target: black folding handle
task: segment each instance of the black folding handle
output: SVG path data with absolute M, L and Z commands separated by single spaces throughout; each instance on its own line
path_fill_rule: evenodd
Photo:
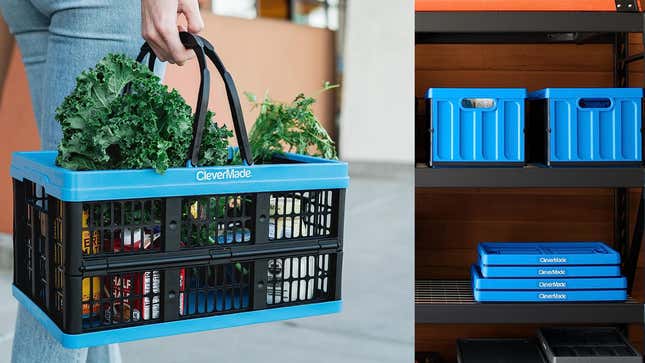
M 215 66 L 224 81 L 228 100 L 235 129 L 235 133 L 237 137 L 240 154 L 249 166 L 253 164 L 253 158 L 249 142 L 239 97 L 235 84 L 231 75 L 226 69 L 211 43 L 207 40 L 199 36 L 196 36 L 201 40 L 205 54 Z
M 232 77 L 225 68 L 221 60 L 216 53 L 212 44 L 201 37 L 187 32 L 179 32 L 180 38 L 185 47 L 193 50 L 196 54 L 199 65 L 201 78 L 193 126 L 193 138 L 191 142 L 188 158 L 193 166 L 198 166 L 199 153 L 205 126 L 205 119 L 208 109 L 210 90 L 210 73 L 206 64 L 206 55 L 212 61 L 222 78 L 225 84 L 229 104 L 241 155 L 248 165 L 253 165 L 253 160 L 238 94 Z M 156 56 L 148 43 L 144 43 L 137 58 L 137 62 L 142 62 L 145 56 L 149 54 L 148 67 L 153 72 Z

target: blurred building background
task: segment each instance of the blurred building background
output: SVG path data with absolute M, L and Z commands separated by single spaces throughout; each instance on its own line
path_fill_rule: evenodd
M 300 93 L 315 94 L 326 81 L 341 84 L 340 89 L 320 95 L 314 109 L 320 122 L 336 138 L 342 160 L 350 161 L 351 185 L 347 201 L 343 292 L 345 303 L 344 313 L 332 318 L 325 317 L 236 329 L 234 334 L 222 331 L 123 344 L 125 361 L 179 361 L 188 357 L 182 348 L 190 344 L 192 361 L 209 361 L 214 348 L 223 361 L 235 361 L 382 362 L 411 362 L 413 349 L 413 231 L 413 140 L 413 1 L 406 0 L 200 0 L 206 25 L 203 35 L 212 42 L 234 78 L 240 92 L 249 91 L 261 96 L 266 91 L 275 99 L 288 102 Z M 12 190 L 9 170 L 11 153 L 20 150 L 37 150 L 39 145 L 26 77 L 19 53 L 0 18 L 0 363 L 9 358 L 16 302 L 9 297 L 11 252 Z M 195 104 L 198 76 L 194 63 L 183 67 L 168 66 L 165 83 L 178 89 L 191 105 Z M 217 112 L 216 120 L 231 123 L 225 92 L 219 79 L 213 77 L 210 108 Z M 257 112 L 243 101 L 247 127 L 254 122 Z M 377 224 L 383 229 L 365 228 Z M 275 327 L 280 327 L 282 334 L 276 334 Z

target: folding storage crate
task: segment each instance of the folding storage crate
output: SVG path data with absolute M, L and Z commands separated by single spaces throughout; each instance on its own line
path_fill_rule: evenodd
M 530 117 L 527 128 L 527 154 L 529 162 L 552 166 L 595 165 L 630 165 L 639 166 L 643 161 L 642 102 L 643 92 L 641 88 L 553 88 L 529 93 Z
M 428 90 L 426 97 L 427 101 L 427 113 L 430 142 L 429 166 L 485 166 L 489 165 L 508 166 L 521 166 L 525 164 L 524 151 L 525 147 L 524 134 L 526 89 L 497 89 L 435 88 Z
M 277 155 L 272 164 L 253 165 L 238 97 L 232 80 L 208 41 L 182 33 L 182 41 L 196 51 L 203 76 L 199 99 L 207 103 L 209 78 L 205 55 L 213 61 L 225 81 L 241 154 L 246 161 L 245 165 L 214 167 L 192 167 L 169 169 L 163 176 L 149 170 L 68 171 L 55 165 L 56 152 L 23 152 L 14 154 L 11 169 L 14 186 L 14 295 L 64 347 L 75 348 L 338 312 L 341 307 L 342 248 L 345 194 L 349 181 L 347 163 L 293 154 Z M 193 166 L 201 135 L 206 107 L 203 103 L 196 111 L 196 136 L 192 146 Z M 151 50 L 144 44 L 139 60 Z
M 541 328 L 538 332 L 539 342 L 549 363 L 643 363 L 643 357 L 621 333 L 617 328 L 598 327 L 568 328 L 558 328 Z

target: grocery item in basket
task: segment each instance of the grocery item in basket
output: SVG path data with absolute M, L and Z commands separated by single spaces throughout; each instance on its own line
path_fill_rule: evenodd
M 126 228 L 122 231 L 115 231 L 115 237 L 113 241 L 113 252 L 126 252 L 143 250 L 154 249 L 160 245 L 161 230 L 159 226 L 157 226 L 152 229 L 148 228 L 138 228 L 134 229 Z
M 143 292 L 144 296 L 143 301 L 143 320 L 158 319 L 160 314 L 160 271 L 146 271 L 143 276 L 144 282 L 143 286 L 144 286 Z
M 89 216 L 89 210 L 83 210 L 82 221 L 82 226 L 83 230 L 82 235 L 82 253 L 85 255 L 99 254 L 100 250 L 100 234 L 97 230 L 91 233 L 88 229 L 89 223 L 88 224 Z
M 180 276 L 180 315 L 191 315 L 217 311 L 226 311 L 244 309 L 249 307 L 249 276 L 250 270 L 241 263 L 233 263 L 218 267 L 196 268 L 190 269 L 187 279 L 182 269 Z M 187 282 L 188 289 L 184 288 Z
M 183 267 L 180 271 L 179 278 L 179 315 L 184 315 L 185 313 L 184 308 L 185 304 L 184 300 L 185 292 L 185 270 Z
M 112 300 L 104 305 L 104 319 L 106 323 L 116 323 L 134 321 L 138 321 L 141 319 L 142 301 L 141 295 L 143 290 L 141 274 L 137 273 L 129 273 L 125 274 L 108 276 L 105 278 L 104 293 Z
M 301 201 L 300 197 L 287 196 L 271 199 L 270 212 L 271 217 L 269 221 L 269 239 L 284 239 L 307 237 L 309 232 L 306 226 L 303 222 L 300 216 L 302 212 Z
M 100 306 L 99 302 L 101 297 L 101 281 L 100 277 L 93 277 L 89 278 L 82 278 L 82 301 L 84 302 L 82 306 L 82 314 L 83 318 L 89 318 L 96 315 L 100 311 Z M 90 300 L 94 301 L 90 304 Z
M 306 257 L 297 257 L 282 259 L 277 259 L 269 260 L 267 272 L 267 304 L 273 304 L 309 300 L 314 297 L 315 281 L 315 270 L 316 258 L 312 256 Z
M 201 199 L 190 204 L 188 211 L 184 211 L 185 217 L 197 222 L 198 226 L 190 232 L 186 232 L 181 236 L 185 240 L 180 244 L 184 247 L 190 244 L 185 242 L 190 239 L 192 245 L 196 243 L 202 245 L 226 244 L 248 242 L 251 240 L 251 230 L 245 227 L 241 221 L 234 218 L 242 216 L 243 205 L 247 201 L 241 196 L 220 196 Z M 226 218 L 234 220 L 225 222 Z

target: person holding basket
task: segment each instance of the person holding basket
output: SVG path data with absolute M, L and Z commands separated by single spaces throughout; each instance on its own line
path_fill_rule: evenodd
M 74 87 L 77 75 L 95 64 L 108 53 L 122 53 L 134 58 L 138 52 L 143 38 L 147 42 L 159 61 L 182 65 L 195 56 L 194 52 L 183 47 L 178 31 L 198 33 L 205 27 L 200 13 L 198 0 L 0 0 L 0 12 L 17 41 L 27 73 L 33 107 L 43 150 L 53 150 L 57 148 L 62 136 L 60 125 L 55 121 L 56 109 Z M 122 362 L 118 345 L 100 346 L 87 349 L 70 350 L 63 347 L 19 304 L 13 345 L 12 362 L 59 362 L 63 363 L 100 362 Z M 179 25 L 177 15 L 183 15 L 187 22 L 187 26 Z M 162 78 L 164 66 L 156 66 L 157 74 Z

